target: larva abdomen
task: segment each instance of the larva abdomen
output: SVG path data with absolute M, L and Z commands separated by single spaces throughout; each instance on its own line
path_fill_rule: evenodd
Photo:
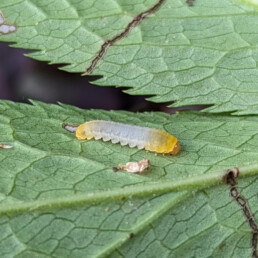
M 118 142 L 122 145 L 128 145 L 131 147 L 136 147 L 140 149 L 146 148 L 144 149 L 158 153 L 166 153 L 176 155 L 180 150 L 180 145 L 177 139 L 172 135 L 162 130 L 151 128 L 125 124 L 116 122 L 100 120 L 94 120 L 85 123 L 79 126 L 76 131 L 76 137 L 79 139 L 101 139 L 101 138 L 105 141 L 111 140 L 112 143 L 118 143 Z

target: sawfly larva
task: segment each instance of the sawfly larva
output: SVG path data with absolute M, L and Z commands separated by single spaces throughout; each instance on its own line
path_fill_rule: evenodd
M 78 126 L 79 127 L 67 124 L 64 124 L 63 127 L 67 130 L 71 132 L 75 132 L 77 138 L 81 140 L 89 140 L 93 138 L 97 140 L 101 139 L 104 141 L 110 141 L 113 143 L 119 143 L 123 146 L 128 145 L 131 147 L 136 147 L 139 149 L 144 149 L 148 151 L 159 153 L 175 155 L 179 152 L 181 147 L 176 137 L 162 130 L 151 128 L 125 124 L 117 122 L 108 121 L 100 120 L 95 120 L 86 122 Z

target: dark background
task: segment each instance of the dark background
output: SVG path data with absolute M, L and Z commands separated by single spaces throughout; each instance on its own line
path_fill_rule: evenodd
M 165 107 L 170 103 L 158 104 L 152 103 L 145 100 L 146 96 L 133 96 L 123 93 L 121 88 L 96 86 L 88 83 L 97 77 L 88 77 L 77 74 L 65 72 L 58 69 L 61 65 L 49 65 L 45 62 L 40 62 L 24 56 L 25 53 L 31 52 L 23 49 L 10 48 L 7 43 L 0 43 L 0 99 L 5 99 L 28 103 L 28 99 L 34 99 L 49 103 L 54 103 L 61 102 L 83 108 L 95 108 L 108 110 L 112 109 L 119 110 L 119 109 L 133 111 L 160 111 L 172 113 L 180 109 L 172 109 Z

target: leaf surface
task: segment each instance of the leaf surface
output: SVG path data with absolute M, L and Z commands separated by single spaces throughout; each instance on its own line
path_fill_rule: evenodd
M 157 11 L 149 15 L 136 26 L 132 28 L 127 36 L 111 43 L 91 74 L 104 76 L 93 83 L 104 86 L 129 87 L 128 93 L 136 95 L 151 95 L 150 100 L 156 102 L 166 102 L 177 101 L 171 106 L 200 105 L 212 105 L 205 111 L 214 112 L 235 112 L 239 114 L 258 114 L 258 92 L 257 88 L 258 74 L 256 63 L 258 59 L 257 44 L 258 40 L 257 27 L 258 16 L 257 8 L 258 4 L 254 1 L 214 0 L 195 1 L 193 6 L 188 6 L 184 0 L 167 0 Z M 0 41 L 15 42 L 12 46 L 36 50 L 28 55 L 39 60 L 47 61 L 53 64 L 67 64 L 62 69 L 71 72 L 84 73 L 90 66 L 92 61 L 98 54 L 103 44 L 111 40 L 124 31 L 133 19 L 142 12 L 148 10 L 159 2 L 154 0 L 128 1 L 122 0 L 116 1 L 94 0 L 83 1 L 67 0 L 46 1 L 34 0 L 1 0 L 0 9 L 8 23 L 17 25 L 17 32 L 0 36 Z
M 83 110 L 67 105 L 58 106 L 35 102 L 31 105 L 0 101 L 0 142 L 12 145 L 13 149 L 0 149 L 0 239 L 0 257 L 108 257 L 145 257 L 154 254 L 175 257 L 209 257 L 249 257 L 251 253 L 251 232 L 241 210 L 229 194 L 229 187 L 222 182 L 225 169 L 238 166 L 240 170 L 239 189 L 248 202 L 251 210 L 257 220 L 258 209 L 257 194 L 258 154 L 258 131 L 257 127 L 258 117 L 254 116 L 238 117 L 210 115 L 191 112 L 184 112 L 174 115 L 153 112 L 137 114 L 123 111 Z M 163 129 L 177 136 L 183 148 L 178 156 L 165 156 L 102 141 L 78 141 L 75 136 L 62 128 L 62 122 L 78 124 L 95 119 L 102 119 Z M 120 163 L 139 160 L 145 158 L 150 159 L 151 167 L 148 173 L 143 175 L 120 172 L 114 173 L 112 169 Z

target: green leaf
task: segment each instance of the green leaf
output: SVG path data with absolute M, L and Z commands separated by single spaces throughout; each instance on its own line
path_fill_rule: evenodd
M 158 257 L 212 257 L 251 257 L 251 231 L 244 217 L 241 209 L 229 194 L 229 188 L 223 181 L 225 169 L 238 166 L 240 171 L 238 188 L 248 202 L 251 210 L 257 221 L 258 207 L 257 197 L 258 169 L 258 130 L 257 125 L 258 117 L 254 116 L 238 117 L 184 112 L 173 115 L 152 112 L 148 113 L 133 113 L 121 111 L 83 110 L 67 105 L 51 105 L 35 102 L 31 105 L 0 101 L 0 143 L 12 145 L 13 149 L 0 149 L 0 257 Z M 175 135 L 183 146 L 178 156 L 165 156 L 102 141 L 78 141 L 75 136 L 62 128 L 62 122 L 78 124 L 92 119 L 103 119 L 163 129 Z M 139 160 L 145 158 L 150 159 L 151 167 L 147 174 L 132 174 L 125 172 L 114 173 L 112 169 L 120 163 Z
M 155 102 L 164 102 L 177 101 L 171 106 L 200 105 L 212 105 L 205 111 L 214 112 L 235 112 L 239 114 L 258 114 L 258 92 L 257 88 L 258 74 L 256 63 L 258 59 L 257 44 L 258 37 L 257 30 L 258 22 L 257 1 L 211 0 L 194 1 L 194 6 L 189 7 L 184 0 L 167 0 L 158 10 L 144 19 L 139 25 L 131 29 L 127 37 L 118 40 L 108 47 L 105 54 L 97 64 L 92 74 L 104 76 L 94 84 L 105 86 L 129 87 L 128 93 L 136 95 L 153 95 L 148 99 Z M 0 6 L 7 23 L 17 25 L 17 32 L 0 36 L 0 41 L 17 42 L 12 46 L 29 49 L 38 50 L 27 55 L 33 58 L 50 62 L 52 64 L 68 64 L 61 68 L 70 72 L 84 73 L 90 66 L 92 61 L 97 55 L 105 41 L 111 40 L 125 30 L 134 17 L 154 6 L 159 1 L 155 0 L 143 0 L 134 2 L 121 0 L 117 1 L 94 0 L 82 1 L 66 0 L 46 1 L 36 0 L 31 1 L 19 0 L 2 0 Z

